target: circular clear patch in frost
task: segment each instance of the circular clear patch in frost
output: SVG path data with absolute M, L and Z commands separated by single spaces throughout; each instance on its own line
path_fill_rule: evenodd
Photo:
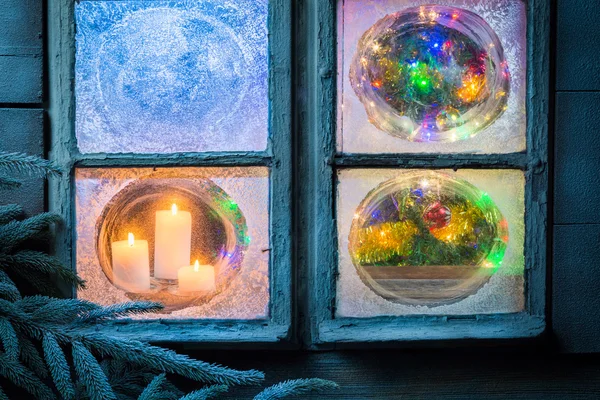
M 376 294 L 390 301 L 410 305 L 436 306 L 454 303 L 476 293 L 501 266 L 508 243 L 508 223 L 488 194 L 469 183 L 441 172 L 429 171 L 401 172 L 396 178 L 386 181 L 367 194 L 356 211 L 349 234 L 349 253 L 359 276 Z
M 510 88 L 510 77 L 508 65 L 499 38 L 486 21 L 475 13 L 459 8 L 436 5 L 426 5 L 407 9 L 384 17 L 367 30 L 360 40 L 350 68 L 350 79 L 352 87 L 364 106 L 370 120 L 377 128 L 402 139 L 419 142 L 450 142 L 471 138 L 494 122 L 506 109 Z

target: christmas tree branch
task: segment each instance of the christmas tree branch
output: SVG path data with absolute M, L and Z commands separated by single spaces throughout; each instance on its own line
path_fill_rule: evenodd
M 49 161 L 36 156 L 32 156 L 21 153 L 0 152 L 0 171 L 3 170 L 8 172 L 24 174 L 30 176 L 44 177 L 53 176 L 58 176 L 62 173 L 59 168 Z
M 270 387 L 266 389 L 257 395 L 253 400 L 273 400 L 297 396 L 310 393 L 311 392 L 319 392 L 327 390 L 338 389 L 339 387 L 337 384 L 331 381 L 314 378 L 312 379 L 301 379 L 285 381 Z

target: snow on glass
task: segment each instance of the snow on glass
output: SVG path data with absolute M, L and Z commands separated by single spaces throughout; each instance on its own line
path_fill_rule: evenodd
M 188 168 L 79 168 L 75 172 L 77 244 L 77 271 L 88 283 L 87 288 L 78 291 L 78 297 L 105 305 L 134 300 L 158 301 L 165 305 L 165 313 L 146 315 L 139 318 L 148 319 L 164 318 L 175 319 L 197 318 L 218 319 L 262 319 L 268 317 L 269 291 L 269 180 L 268 169 L 263 167 L 192 167 Z M 214 267 L 215 278 L 214 287 L 209 291 L 194 293 L 182 291 L 178 280 L 157 278 L 158 216 L 160 212 L 176 212 L 190 215 L 191 233 L 190 259 L 180 267 L 191 269 L 197 259 L 201 265 Z M 131 282 L 118 282 L 113 271 L 115 264 L 114 243 L 132 240 L 129 244 L 143 244 L 149 259 L 150 289 L 143 290 L 131 289 Z M 190 244 L 190 236 L 185 243 Z
M 499 170 L 444 170 L 438 171 L 373 169 L 345 170 L 338 172 L 338 209 L 339 277 L 337 282 L 336 313 L 338 317 L 369 317 L 381 315 L 412 315 L 416 314 L 443 315 L 508 313 L 523 311 L 524 305 L 524 175 L 521 171 Z M 418 229 L 427 229 L 430 234 L 424 234 Z
M 525 150 L 526 108 L 526 3 L 519 0 L 443 0 L 433 3 L 427 0 L 340 0 L 338 12 L 338 118 L 337 151 L 347 153 L 507 153 Z
M 268 128 L 267 0 L 207 0 L 203 1 L 83 1 L 76 4 L 76 134 L 81 153 L 157 153 L 223 151 L 260 151 L 266 149 Z

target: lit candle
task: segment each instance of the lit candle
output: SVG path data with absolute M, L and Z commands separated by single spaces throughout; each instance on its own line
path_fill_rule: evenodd
M 150 274 L 149 261 L 148 242 L 145 240 L 135 240 L 133 233 L 128 233 L 128 240 L 112 242 L 112 261 L 113 281 L 114 285 L 128 292 L 142 292 L 150 289 Z
M 182 211 L 178 211 L 176 204 L 173 204 L 171 210 L 161 211 L 156 211 L 155 238 L 155 254 L 154 277 L 164 279 L 177 279 L 178 271 L 181 266 L 189 265 L 190 261 L 191 245 L 191 216 L 190 212 Z
M 209 265 L 200 265 L 197 260 L 193 266 L 184 266 L 178 270 L 179 292 L 204 292 L 208 293 L 216 291 L 215 284 L 215 271 L 213 266 Z

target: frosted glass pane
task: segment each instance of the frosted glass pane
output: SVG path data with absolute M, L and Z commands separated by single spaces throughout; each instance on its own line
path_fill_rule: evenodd
M 147 319 L 165 318 L 174 319 L 196 318 L 261 319 L 268 317 L 269 289 L 269 184 L 268 169 L 263 167 L 202 168 L 87 168 L 77 169 L 75 175 L 76 195 L 77 271 L 87 282 L 87 289 L 78 291 L 78 297 L 105 305 L 134 300 L 159 301 L 165 305 L 165 312 L 141 317 Z M 197 259 L 199 268 L 193 270 Z
M 161 153 L 219 151 L 260 151 L 266 149 L 268 128 L 267 0 L 208 0 L 204 1 L 81 1 L 76 4 L 76 135 L 81 153 L 110 152 Z
M 519 0 L 448 0 L 432 3 L 426 0 L 340 0 L 338 10 L 338 117 L 337 150 L 344 153 L 506 153 L 524 151 L 526 143 L 526 3 Z
M 383 315 L 453 315 L 520 312 L 524 306 L 524 173 L 514 170 L 441 170 L 354 169 L 338 171 L 338 208 L 339 277 L 337 282 L 336 315 L 340 317 L 369 317 Z

